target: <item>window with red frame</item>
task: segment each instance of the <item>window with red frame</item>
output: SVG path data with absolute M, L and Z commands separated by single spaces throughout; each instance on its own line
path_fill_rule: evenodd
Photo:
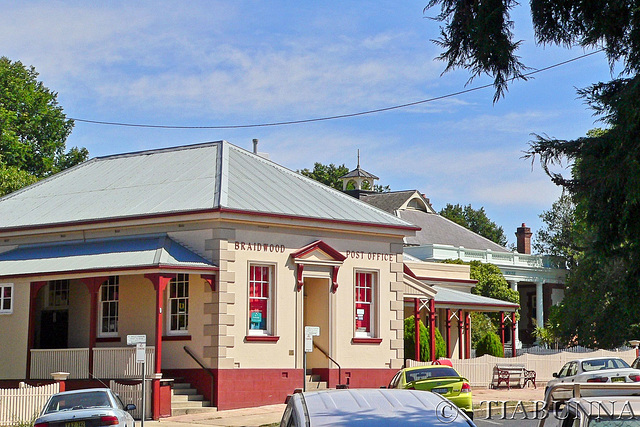
M 256 335 L 265 335 L 271 332 L 270 328 L 272 281 L 272 266 L 260 265 L 250 265 L 249 290 L 249 333 Z
M 374 300 L 375 272 L 356 272 L 355 295 L 355 337 L 373 337 L 373 325 L 375 301 Z

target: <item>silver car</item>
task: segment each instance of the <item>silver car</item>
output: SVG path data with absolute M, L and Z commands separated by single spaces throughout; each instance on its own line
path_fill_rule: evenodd
M 337 389 L 293 394 L 290 398 L 284 412 L 280 425 L 282 427 L 361 426 L 371 427 L 408 426 L 422 425 L 431 426 L 476 426 L 465 413 L 449 400 L 437 394 L 427 391 L 400 389 Z
M 631 368 L 628 363 L 618 357 L 600 357 L 594 358 L 577 359 L 566 363 L 559 372 L 553 374 L 554 379 L 550 380 L 547 384 L 545 391 L 545 398 L 550 388 L 554 385 L 562 383 L 629 383 L 640 382 L 640 370 Z M 566 392 L 554 393 L 554 398 L 564 400 L 571 397 L 570 393 Z
M 106 387 L 89 389 L 69 391 L 55 394 L 49 398 L 40 415 L 35 422 L 34 427 L 87 427 L 110 426 L 135 427 L 134 419 L 128 411 L 135 410 L 136 406 L 132 404 L 124 405 L 118 396 Z

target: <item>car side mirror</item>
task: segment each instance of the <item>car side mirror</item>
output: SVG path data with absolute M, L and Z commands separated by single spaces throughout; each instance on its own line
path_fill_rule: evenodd
M 136 409 L 136 405 L 134 404 L 127 404 L 125 408 L 126 411 L 132 411 Z
M 558 374 L 559 373 L 555 372 L 551 375 L 555 378 L 558 378 Z

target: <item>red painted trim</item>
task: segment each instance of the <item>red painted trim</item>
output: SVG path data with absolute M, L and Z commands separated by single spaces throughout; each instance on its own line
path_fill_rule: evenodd
M 471 340 L 470 325 L 471 321 L 470 316 L 470 312 L 466 312 L 465 315 L 465 353 L 466 359 L 470 359 L 471 357 Z
M 416 361 L 421 361 L 420 354 L 420 310 L 419 306 L 420 302 L 419 298 L 414 298 L 414 356 Z
M 93 348 L 96 346 L 97 330 L 98 300 L 98 293 L 103 282 L 108 281 L 108 277 L 90 277 L 88 278 L 83 278 L 82 281 L 88 289 L 90 296 L 90 321 L 89 344 L 89 354 L 88 367 L 89 375 L 93 377 L 93 369 L 94 355 Z
M 331 293 L 335 294 L 339 285 L 338 284 L 337 279 L 339 270 L 339 266 L 333 266 L 332 269 L 332 280 Z
M 161 373 L 162 334 L 163 328 L 163 315 L 162 311 L 163 305 L 164 291 L 170 280 L 176 277 L 176 274 L 151 273 L 153 274 L 145 274 L 144 277 L 151 281 L 156 291 L 156 314 L 155 318 L 156 322 L 155 339 L 155 373 Z M 158 419 L 160 415 L 160 403 L 159 399 L 153 399 L 153 419 Z M 159 396 L 160 390 L 160 384 L 159 380 L 155 379 L 152 382 L 154 396 Z
M 297 287 L 297 291 L 300 291 L 304 285 L 303 276 L 304 265 L 302 264 L 296 264 L 296 271 Z
M 430 339 L 430 355 L 432 363 L 436 360 L 436 342 L 435 335 L 436 337 L 435 330 L 436 326 L 435 321 L 435 303 L 434 299 L 429 299 L 429 317 Z
M 517 353 L 516 348 L 516 324 L 517 326 L 516 319 L 516 314 L 514 311 L 512 314 L 512 357 L 516 357 Z
M 321 240 L 316 240 L 310 244 L 294 252 L 290 255 L 293 259 L 297 259 L 312 252 L 316 250 L 320 250 L 326 253 L 330 256 L 337 261 L 343 261 L 347 258 L 343 254 L 326 243 Z
M 245 336 L 244 340 L 246 341 L 244 342 L 276 342 L 281 338 L 278 336 Z
M 108 269 L 97 269 L 75 270 L 64 270 L 53 272 L 49 272 L 43 273 L 39 272 L 19 274 L 9 275 L 0 275 L 3 279 L 28 277 L 36 275 L 39 276 L 53 276 L 77 274 L 100 273 L 107 273 L 123 271 L 140 271 L 157 269 L 158 270 L 174 270 L 196 272 L 215 272 L 219 271 L 219 267 L 215 266 L 209 267 L 197 267 L 197 268 L 186 266 L 173 266 L 161 264 L 157 265 L 140 266 L 128 267 L 115 267 Z M 148 273 L 151 274 L 164 274 L 160 271 L 156 273 Z M 167 275 L 172 273 L 163 273 Z
M 28 329 L 27 352 L 26 379 L 30 379 L 31 351 L 35 344 L 35 327 L 36 321 L 35 317 L 37 306 L 37 296 L 39 292 L 47 283 L 46 281 L 30 282 L 30 301 L 29 312 Z
M 446 318 L 446 357 L 449 358 L 451 357 L 450 345 L 451 335 L 451 311 L 448 307 L 445 312 Z
M 500 336 L 501 342 L 504 349 L 505 339 L 505 316 L 503 311 L 501 311 L 500 314 Z
M 412 277 L 417 279 L 417 277 L 413 271 L 405 264 L 403 264 L 403 270 L 404 274 L 406 274 Z
M 179 212 L 169 212 L 154 214 L 150 214 L 87 220 L 72 221 L 38 225 L 10 227 L 0 228 L 0 232 L 7 232 L 50 229 L 73 226 L 84 225 L 90 225 L 130 221 L 171 217 L 179 217 L 195 215 L 221 213 L 241 214 L 251 216 L 257 216 L 273 218 L 310 220 L 325 223 L 336 224 L 359 225 L 365 225 L 378 228 L 418 231 L 422 228 L 415 226 L 405 226 L 352 221 L 310 217 L 262 212 L 257 212 L 226 208 L 214 208 L 212 209 L 201 209 Z
M 101 338 L 99 337 L 95 339 L 97 343 L 110 343 L 121 342 L 123 338 L 119 337 L 103 337 Z
M 464 320 L 463 314 L 464 314 L 462 309 L 458 309 L 458 339 L 459 355 L 459 359 L 463 359 L 463 352 L 464 338 L 463 331 L 464 327 L 463 324 Z
M 162 340 L 165 341 L 189 341 L 192 339 L 191 335 L 163 335 Z
M 201 278 L 205 280 L 209 285 L 213 293 L 217 290 L 216 289 L 217 275 L 203 274 L 201 274 Z
M 382 338 L 361 338 L 353 337 L 351 341 L 354 344 L 379 344 L 382 342 Z

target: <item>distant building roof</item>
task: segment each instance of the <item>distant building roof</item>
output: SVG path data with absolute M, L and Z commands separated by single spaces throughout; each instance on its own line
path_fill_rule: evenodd
M 436 213 L 430 204 L 428 199 L 416 190 L 408 190 L 384 193 L 360 193 L 359 199 L 388 212 L 393 213 L 408 222 L 421 228 L 416 234 L 405 238 L 405 244 L 409 246 L 417 246 L 435 244 L 450 245 L 456 247 L 463 247 L 469 249 L 485 250 L 489 249 L 498 252 L 512 252 L 502 246 L 461 226 L 454 222 Z
M 408 190 L 406 191 L 399 191 L 382 193 L 378 192 L 374 193 L 371 192 L 359 194 L 359 199 L 392 214 L 401 209 L 413 209 L 422 211 L 435 213 L 428 200 L 416 190 Z
M 414 246 L 436 244 L 450 245 L 456 247 L 463 247 L 469 249 L 485 250 L 489 249 L 498 252 L 512 252 L 502 246 L 461 226 L 454 222 L 436 213 L 429 213 L 413 210 L 401 210 L 397 212 L 401 218 L 421 228 L 414 236 L 405 237 L 405 243 L 410 246 Z
M 94 158 L 30 186 L 0 198 L 0 230 L 89 221 L 107 221 L 112 219 L 205 211 L 223 209 L 287 216 L 381 225 L 415 230 L 414 226 L 401 219 L 261 157 L 224 141 Z

